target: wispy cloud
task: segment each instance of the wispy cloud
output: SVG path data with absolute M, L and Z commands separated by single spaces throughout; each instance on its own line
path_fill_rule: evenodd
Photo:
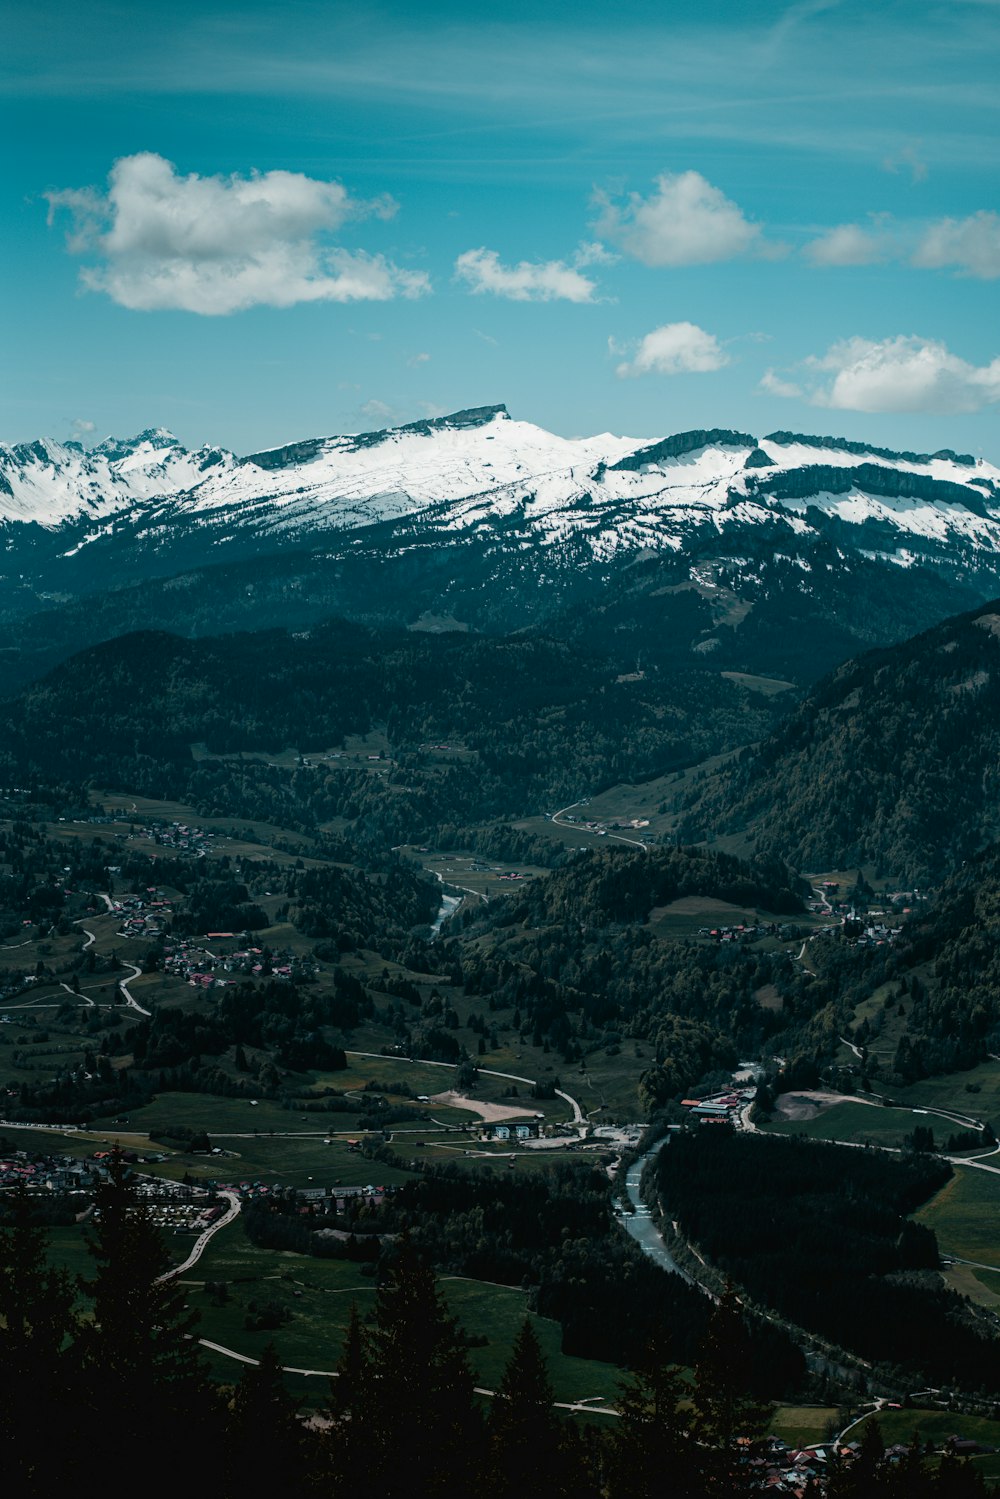
M 371 398 L 361 405 L 360 412 L 363 417 L 369 420 L 375 421 L 394 422 L 398 417 L 397 411 L 387 403 L 377 398 Z
M 647 334 L 633 346 L 632 357 L 624 360 L 615 368 L 619 378 L 632 378 L 652 374 L 670 375 L 713 372 L 730 363 L 730 357 L 718 342 L 716 336 L 689 322 L 679 322 L 661 326 Z M 620 355 L 629 351 L 628 346 L 622 348 L 613 341 L 609 346 L 613 354 Z
M 974 412 L 1000 401 L 1000 356 L 985 366 L 975 366 L 952 353 L 944 343 L 911 335 L 901 335 L 878 342 L 856 337 L 836 342 L 826 353 L 803 361 L 801 383 L 789 381 L 769 370 L 760 385 L 769 394 L 805 399 L 814 406 L 872 413 L 930 413 L 943 415 Z
M 301 302 L 346 302 L 420 296 L 431 288 L 425 274 L 400 268 L 381 256 L 330 244 L 329 237 L 349 221 L 367 217 L 390 218 L 397 208 L 389 197 L 368 201 L 352 198 L 344 185 L 282 170 L 245 176 L 181 176 L 172 163 L 150 152 L 117 160 L 110 174 L 108 190 L 72 189 L 49 192 L 50 220 L 61 210 L 69 211 L 72 225 L 66 243 L 71 253 L 93 257 L 79 277 L 85 288 L 106 293 L 118 304 L 136 310 L 181 310 L 208 315 L 226 314 L 258 305 L 288 307 Z
M 764 393 L 784 398 L 804 398 L 804 393 L 801 386 L 780 376 L 774 370 L 768 369 L 759 383 L 759 389 Z
M 926 180 L 928 176 L 928 168 L 920 153 L 920 142 L 904 144 L 899 150 L 884 157 L 882 162 L 883 170 L 895 174 L 906 169 L 910 172 L 911 179 L 915 184 Z
M 968 160 L 971 146 L 997 153 L 995 134 L 985 128 L 996 109 L 992 76 L 1000 51 L 993 5 L 953 5 L 943 27 L 937 6 L 921 3 L 862 6 L 851 0 L 801 0 L 773 19 L 774 8 L 701 9 L 665 6 L 658 21 L 650 8 L 577 7 L 572 28 L 544 7 L 520 16 L 517 8 L 464 18 L 444 7 L 422 11 L 388 0 L 378 8 L 379 25 L 362 9 L 289 0 L 280 16 L 255 5 L 143 6 L 88 0 L 86 25 L 59 24 L 59 12 L 74 15 L 68 0 L 36 7 L 15 0 L 19 15 L 0 57 L 0 82 L 8 93 L 37 97 L 233 95 L 323 99 L 428 108 L 460 118 L 554 122 L 592 123 L 603 141 L 712 136 L 745 142 L 766 140 L 829 155 L 894 159 L 925 131 L 933 141 L 933 160 Z

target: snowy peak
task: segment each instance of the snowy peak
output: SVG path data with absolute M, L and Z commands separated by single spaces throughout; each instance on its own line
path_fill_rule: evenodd
M 684 432 L 640 448 L 620 460 L 612 466 L 615 471 L 640 471 L 644 468 L 662 465 L 708 448 L 757 449 L 757 439 L 751 436 L 727 429 L 712 429 Z
M 172 434 L 160 428 L 148 430 L 128 440 L 109 438 L 88 452 L 78 442 L 59 443 L 49 438 L 12 446 L 0 445 L 0 523 L 33 523 L 51 531 L 89 517 L 108 517 L 153 500 L 181 494 L 204 481 L 207 473 L 220 466 L 232 467 L 233 456 L 211 448 L 189 453 Z
M 351 452 L 376 447 L 409 434 L 427 437 L 442 431 L 466 430 L 486 426 L 498 419 L 509 419 L 506 405 L 500 404 L 463 410 L 450 415 L 424 419 L 397 427 L 324 439 L 308 439 L 277 448 L 248 455 L 240 461 L 267 470 L 275 470 L 313 461 L 327 451 Z
M 176 436 L 164 428 L 147 429 L 129 440 L 109 436 L 91 450 L 92 454 L 102 456 L 113 462 L 133 455 L 142 449 L 151 452 L 174 449 L 184 452 L 183 448 Z

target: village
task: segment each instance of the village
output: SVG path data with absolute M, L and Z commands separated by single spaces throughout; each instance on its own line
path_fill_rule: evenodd
M 31 1196 L 44 1196 L 54 1204 L 58 1201 L 66 1210 L 68 1221 L 84 1222 L 92 1213 L 95 1190 L 109 1180 L 112 1149 L 102 1149 L 85 1158 L 10 1149 L 11 1140 L 0 1142 L 0 1194 L 23 1190 Z M 200 1233 L 220 1216 L 223 1210 L 215 1201 L 215 1191 L 210 1187 L 178 1182 L 163 1177 L 135 1174 L 136 1195 L 149 1207 L 152 1223 L 173 1233 Z M 141 1155 L 130 1150 L 122 1155 L 133 1174 L 137 1165 L 161 1163 L 166 1157 L 155 1151 Z
M 688 1111 L 688 1118 L 695 1121 L 700 1125 L 720 1123 L 738 1125 L 743 1114 L 753 1102 L 756 1094 L 756 1086 L 724 1090 L 703 1098 L 685 1098 L 680 1101 L 681 1107 Z

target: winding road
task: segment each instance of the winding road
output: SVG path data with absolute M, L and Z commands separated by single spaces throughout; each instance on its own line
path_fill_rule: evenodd
M 595 837 L 603 837 L 642 849 L 644 852 L 648 852 L 648 845 L 639 839 L 632 839 L 616 833 L 607 832 L 599 833 L 576 822 L 565 821 L 565 815 L 575 807 L 586 805 L 586 801 L 582 799 L 570 804 L 551 815 L 551 820 L 555 825 L 569 828 L 589 834 Z
M 152 1012 L 142 1007 L 135 999 L 128 987 L 128 983 L 132 982 L 142 974 L 142 967 L 126 962 L 124 966 L 131 968 L 132 972 L 127 980 L 121 980 L 118 986 L 126 1001 L 127 1006 L 135 1010 L 140 1014 L 146 1017 L 150 1017 Z
M 157 1278 L 155 1284 L 165 1283 L 185 1273 L 197 1263 L 213 1236 L 222 1229 L 234 1221 L 241 1211 L 240 1197 L 234 1191 L 222 1191 L 218 1195 L 227 1199 L 230 1205 L 225 1214 L 206 1228 L 199 1236 L 185 1261 Z
M 606 1403 L 603 1397 L 594 1396 L 572 1402 L 552 1401 L 554 1408 L 574 1413 L 598 1414 L 616 1417 L 621 1413 Z M 259 1366 L 259 1360 L 207 1339 L 198 1339 L 200 1346 L 245 1365 Z M 335 1379 L 341 1377 L 336 1370 L 303 1369 L 290 1366 L 281 1366 L 283 1372 L 302 1376 Z M 483 1387 L 474 1387 L 474 1394 L 489 1398 L 495 1398 L 497 1391 Z

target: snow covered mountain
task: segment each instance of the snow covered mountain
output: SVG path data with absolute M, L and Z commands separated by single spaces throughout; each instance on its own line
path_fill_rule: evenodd
M 580 607 L 626 636 L 669 634 L 678 651 L 712 655 L 741 670 L 779 670 L 801 677 L 841 659 L 857 645 L 888 643 L 1000 592 L 1000 469 L 969 455 L 901 453 L 835 438 L 777 432 L 761 437 L 726 429 L 687 432 L 661 439 L 612 436 L 565 440 L 490 405 L 378 432 L 303 441 L 242 457 L 214 447 L 190 452 L 162 428 L 91 449 L 45 441 L 0 449 L 0 620 L 32 622 L 31 645 L 50 638 L 36 665 L 66 653 L 66 646 L 149 625 L 188 632 L 303 625 L 325 614 L 385 623 L 507 631 L 551 622 Z M 40 612 L 63 611 L 57 626 Z M 113 590 L 107 617 L 98 611 Z
M 417 518 L 437 533 L 516 525 L 545 546 L 582 536 L 596 559 L 644 547 L 678 549 L 692 532 L 706 525 L 718 531 L 781 518 L 792 538 L 810 525 L 810 511 L 854 527 L 875 526 L 884 544 L 876 549 L 904 566 L 931 543 L 1000 553 L 1000 470 L 966 455 L 893 453 L 835 439 L 776 433 L 761 439 L 729 430 L 690 432 L 658 441 L 611 436 L 568 440 L 512 418 L 499 406 L 480 408 L 387 431 L 306 441 L 240 458 L 220 449 L 185 450 L 169 432 L 156 428 L 128 441 L 108 440 L 91 451 L 46 440 L 0 450 L 0 519 L 9 551 L 21 524 L 32 523 L 69 544 L 58 548 L 64 557 L 125 530 L 168 552 L 172 535 L 193 525 L 213 547 L 246 533 L 289 540 Z

